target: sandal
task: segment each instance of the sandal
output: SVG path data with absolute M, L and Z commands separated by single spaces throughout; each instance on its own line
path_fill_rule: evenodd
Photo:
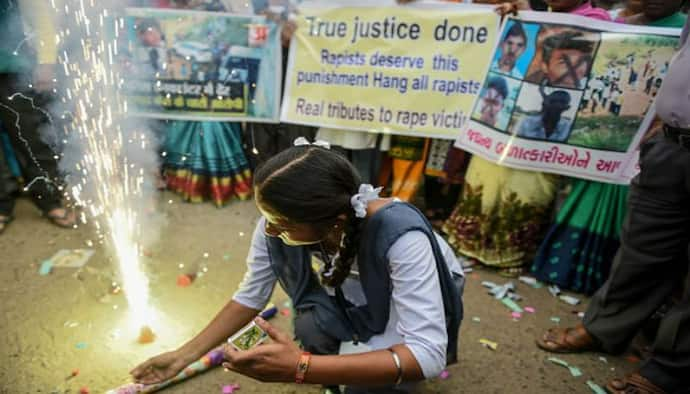
M 15 218 L 11 215 L 0 215 L 0 234 L 2 234 L 7 227 L 14 219 Z
M 537 346 L 543 350 L 554 353 L 577 353 L 591 351 L 598 351 L 600 347 L 596 339 L 587 332 L 583 325 L 580 324 L 573 328 L 551 328 L 544 334 L 542 338 L 538 338 L 536 341 Z
M 73 228 L 76 223 L 76 217 L 69 221 L 72 210 L 67 208 L 59 207 L 55 208 L 43 213 L 43 216 L 47 218 L 51 223 L 59 227 L 64 228 Z M 62 215 L 54 213 L 48 213 L 60 209 L 64 210 Z
M 621 379 L 617 377 L 609 382 L 606 387 L 609 393 L 616 394 L 667 394 L 667 392 L 636 372 Z

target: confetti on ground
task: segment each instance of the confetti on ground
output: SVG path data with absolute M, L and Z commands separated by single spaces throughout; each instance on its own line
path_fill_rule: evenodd
M 182 287 L 187 287 L 191 285 L 192 283 L 192 279 L 190 275 L 183 274 L 179 274 L 177 278 L 177 286 Z
M 71 372 L 71 377 L 75 377 L 79 375 L 80 371 L 79 369 L 73 369 Z
M 494 351 L 497 350 L 498 343 L 492 341 L 483 338 L 479 340 L 480 343 L 486 347 Z
M 532 277 L 524 276 L 520 276 L 518 279 L 519 281 L 524 283 L 536 289 L 542 288 L 542 284 L 534 278 Z
M 62 249 L 49 259 L 55 267 L 66 268 L 82 268 L 95 253 L 95 251 L 91 249 L 74 249 L 70 250 L 66 249 Z
M 566 295 L 562 295 L 558 298 L 563 301 L 569 304 L 570 305 L 576 305 L 580 303 L 580 301 L 578 298 Z
M 75 345 L 76 348 L 82 350 L 87 348 L 88 346 L 88 344 L 84 342 L 80 342 Z
M 508 298 L 503 298 L 501 301 L 502 303 L 514 312 L 523 313 L 524 311 L 523 309 L 512 300 Z
M 530 313 L 534 313 L 536 312 L 535 308 L 529 306 L 525 306 L 527 307 L 524 307 L 525 312 Z
M 586 383 L 592 391 L 596 394 L 607 394 L 605 390 L 597 384 L 593 382 L 590 380 L 589 379 Z
M 548 286 L 548 288 L 547 288 L 549 292 L 552 296 L 557 297 L 560 295 L 561 291 L 559 287 L 555 285 L 551 285 L 553 286 Z
M 450 375 L 450 373 L 446 370 L 444 370 L 440 373 L 439 378 L 443 380 L 448 379 L 448 378 Z
M 280 311 L 280 314 L 287 317 L 288 316 L 290 316 L 290 309 L 285 308 Z
M 81 387 L 79 391 L 80 394 L 88 394 L 90 393 L 90 389 L 89 391 L 88 387 L 84 386 L 85 387 Z
M 551 357 L 547 358 L 547 360 L 553 363 L 564 367 L 568 369 L 570 369 L 569 370 L 573 377 L 577 377 L 582 376 L 582 373 L 580 369 L 576 367 L 572 366 L 565 361 L 561 359 L 553 357 Z
M 481 321 L 482 320 L 478 317 L 474 317 L 473 316 L 472 321 L 476 323 L 480 323 Z
M 222 393 L 225 394 L 233 394 L 235 391 L 240 389 L 240 385 L 238 384 L 232 384 L 228 385 L 224 385 L 222 388 Z
M 560 323 L 561 319 L 558 317 L 551 317 L 550 320 L 555 323 Z
M 53 266 L 53 264 L 50 260 L 46 260 L 42 262 L 38 273 L 43 276 L 49 275 L 51 273 Z
M 511 312 L 511 316 L 515 319 L 520 319 L 522 316 L 522 314 L 518 312 Z
M 223 259 L 227 261 L 228 260 L 230 260 L 230 256 L 229 254 L 225 254 L 223 257 Z

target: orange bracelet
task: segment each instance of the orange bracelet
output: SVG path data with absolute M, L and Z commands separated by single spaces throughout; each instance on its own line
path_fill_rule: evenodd
M 307 352 L 303 352 L 301 355 L 297 366 L 295 382 L 298 384 L 302 384 L 304 382 L 306 373 L 308 370 L 311 358 L 311 353 Z

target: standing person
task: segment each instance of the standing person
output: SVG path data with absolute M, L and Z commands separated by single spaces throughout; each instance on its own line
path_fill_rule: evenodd
M 251 196 L 251 169 L 242 146 L 242 132 L 240 122 L 190 121 L 174 120 L 166 124 L 164 148 L 165 156 L 163 165 L 165 181 L 167 188 L 180 195 L 185 202 L 200 202 L 210 200 L 219 208 L 236 198 L 244 200 Z M 157 21 L 153 20 L 145 24 L 140 23 L 140 38 L 150 49 L 151 64 L 146 65 L 154 70 L 162 69 L 163 55 L 152 55 L 156 53 L 165 53 L 162 33 Z M 199 8 L 206 9 L 206 5 L 195 6 L 194 3 L 180 2 L 176 8 Z M 219 11 L 215 5 L 212 11 Z
M 462 194 L 451 216 L 444 225 L 443 229 L 448 235 L 449 242 L 459 253 L 476 259 L 483 264 L 498 268 L 503 275 L 515 275 L 522 271 L 522 267 L 530 261 L 536 250 L 549 216 L 550 207 L 556 193 L 558 177 L 550 174 L 503 167 L 475 156 L 470 161 Z M 545 1 L 553 11 L 576 14 L 600 19 L 608 20 L 608 15 L 605 10 L 593 7 L 590 2 L 579 0 Z M 528 8 L 523 3 L 503 3 L 496 11 L 502 14 Z
M 578 179 L 572 179 L 571 191 L 556 216 L 556 221 L 549 230 L 540 247 L 531 270 L 539 280 L 556 284 L 562 287 L 588 294 L 592 294 L 603 285 L 609 275 L 612 261 L 619 247 L 620 231 L 627 210 L 628 186 L 602 183 Z M 651 25 L 666 27 L 680 27 L 677 18 L 667 18 L 680 10 L 681 0 L 664 0 L 665 7 L 659 13 L 659 8 L 651 5 L 654 0 L 643 0 L 646 12 L 652 13 L 644 18 L 627 19 L 634 22 L 646 21 Z M 619 115 L 624 96 L 616 89 L 611 100 L 615 115 Z
M 138 382 L 151 383 L 171 377 L 255 318 L 268 302 L 277 282 L 290 296 L 296 312 L 294 324 L 296 337 L 302 342 L 302 350 L 286 335 L 258 318 L 257 323 L 275 342 L 246 351 L 237 351 L 226 346 L 227 368 L 263 381 L 306 383 L 329 385 L 347 385 L 346 393 L 401 393 L 415 391 L 413 382 L 438 376 L 446 364 L 456 360 L 457 335 L 462 313 L 462 270 L 452 251 L 441 237 L 434 233 L 421 212 L 409 204 L 390 198 L 382 199 L 371 185 L 362 185 L 355 168 L 340 154 L 299 138 L 297 145 L 272 158 L 256 171 L 254 185 L 257 206 L 262 215 L 255 229 L 248 258 L 248 273 L 233 298 L 198 335 L 177 350 L 157 356 L 138 366 L 131 373 Z M 312 269 L 312 256 L 319 260 L 318 276 Z M 356 353 L 345 356 L 345 343 Z
M 689 262 L 687 252 L 690 241 L 690 208 L 687 203 L 690 199 L 690 104 L 687 93 L 690 89 L 690 81 L 687 77 L 690 62 L 689 17 L 681 37 L 681 48 L 671 64 L 656 102 L 657 115 L 664 122 L 663 131 L 646 141 L 641 148 L 640 161 L 641 172 L 631 182 L 628 204 L 629 209 L 622 231 L 620 248 L 614 259 L 610 277 L 592 299 L 582 324 L 572 328 L 552 328 L 537 340 L 538 347 L 548 351 L 566 353 L 599 350 L 614 353 L 622 352 L 644 323 L 666 300 L 684 277 L 685 287 L 681 300 L 662 317 L 650 357 L 637 372 L 623 378 L 613 380 L 606 385 L 610 393 L 685 393 L 690 385 L 690 311 L 690 285 L 688 278 Z
M 0 84 L 0 120 L 9 136 L 13 150 L 20 159 L 23 174 L 28 183 L 28 190 L 32 199 L 46 218 L 59 227 L 70 228 L 76 224 L 76 217 L 74 211 L 64 207 L 61 200 L 60 183 L 57 165 L 56 152 L 41 138 L 41 131 L 54 133 L 52 121 L 42 107 L 47 107 L 52 99 L 52 93 L 56 72 L 57 51 L 55 41 L 55 32 L 49 6 L 37 0 L 0 0 Z M 15 197 L 5 188 L 0 188 L 0 232 L 13 220 L 12 214 Z M 24 32 L 23 17 L 28 26 L 36 30 L 35 34 L 31 32 Z

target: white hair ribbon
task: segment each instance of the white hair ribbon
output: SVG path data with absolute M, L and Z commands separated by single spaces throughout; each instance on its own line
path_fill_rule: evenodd
M 374 188 L 371 184 L 361 184 L 359 188 L 359 192 L 351 197 L 351 204 L 355 212 L 357 218 L 362 218 L 366 217 L 367 212 L 366 210 L 369 202 L 379 198 L 379 194 L 383 187 Z
M 299 137 L 294 140 L 293 145 L 296 146 L 302 146 L 307 145 L 318 146 L 326 149 L 330 149 L 330 145 L 331 144 L 326 141 L 320 140 L 316 140 L 312 143 L 311 143 L 304 137 Z

